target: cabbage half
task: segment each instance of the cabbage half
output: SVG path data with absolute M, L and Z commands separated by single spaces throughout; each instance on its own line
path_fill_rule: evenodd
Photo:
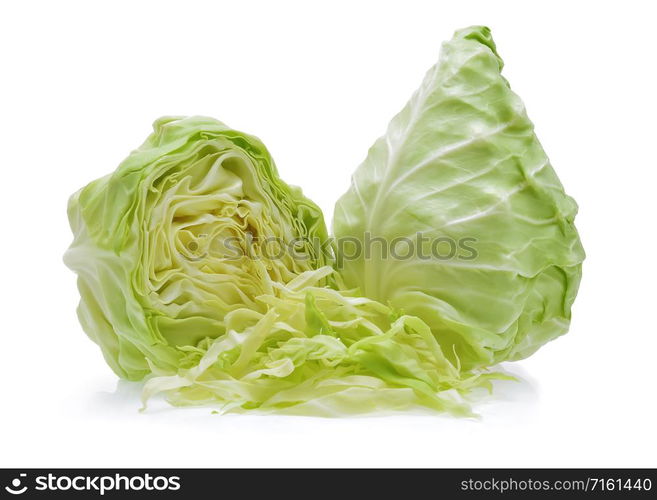
M 267 149 L 257 138 L 228 128 L 214 119 L 199 117 L 156 120 L 153 134 L 110 175 L 94 181 L 71 197 L 67 211 L 75 239 L 65 256 L 65 263 L 79 275 L 78 285 L 81 296 L 78 316 L 88 336 L 100 346 L 107 362 L 120 377 L 139 380 L 155 367 L 162 370 L 177 369 L 187 347 L 227 333 L 225 317 L 240 307 L 263 313 L 268 307 L 255 299 L 262 294 L 276 294 L 275 284 L 286 284 L 305 272 L 322 267 L 331 260 L 321 245 L 328 238 L 321 210 L 295 187 L 288 186 L 280 179 Z M 259 252 L 264 241 L 272 245 L 294 243 L 294 252 L 281 252 L 280 248 Z
M 410 258 L 408 248 L 396 251 L 404 258 L 394 258 L 380 250 L 340 256 L 343 277 L 347 285 L 360 288 L 364 295 L 418 317 L 428 324 L 446 354 L 467 368 L 523 358 L 568 330 L 572 304 L 578 289 L 584 252 L 573 222 L 578 208 L 573 199 L 567 196 L 535 134 L 522 102 L 500 73 L 503 65 L 487 27 L 472 27 L 456 32 L 452 40 L 444 44 L 439 62 L 429 70 L 421 86 L 403 110 L 391 121 L 386 134 L 375 143 L 353 177 L 350 190 L 336 203 L 333 227 L 336 238 L 393 242 L 401 237 L 415 243 L 415 252 Z

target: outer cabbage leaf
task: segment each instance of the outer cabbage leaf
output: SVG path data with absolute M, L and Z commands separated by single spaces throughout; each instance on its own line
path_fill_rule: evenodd
M 524 358 L 546 343 L 567 331 L 579 282 L 584 253 L 573 222 L 578 208 L 573 199 L 567 196 L 535 134 L 523 104 L 500 73 L 503 65 L 487 27 L 472 27 L 456 32 L 452 40 L 443 45 L 439 62 L 429 70 L 420 88 L 372 148 L 353 176 L 350 189 L 336 204 L 333 227 L 336 238 L 383 239 L 388 242 L 404 237 L 418 243 L 413 258 L 394 259 L 380 251 L 350 259 L 344 258 L 342 275 L 347 285 L 359 288 L 367 297 L 387 303 L 427 322 L 446 354 L 458 358 L 465 368 Z M 419 246 L 424 256 L 433 254 L 430 246 L 442 237 L 455 244 L 465 241 L 474 252 L 460 252 L 452 258 L 417 258 Z
M 246 307 L 264 313 L 268 307 L 256 298 L 264 294 L 276 294 L 275 284 L 290 282 L 303 273 L 328 264 L 328 256 L 317 243 L 326 241 L 328 237 L 321 210 L 295 187 L 288 186 L 279 177 L 273 161 L 264 145 L 257 138 L 234 130 L 213 119 L 201 117 L 182 118 L 170 117 L 155 121 L 154 131 L 140 148 L 132 152 L 114 173 L 93 182 L 72 196 L 67 210 L 75 238 L 65 256 L 65 263 L 79 275 L 78 283 L 81 299 L 77 314 L 86 332 L 101 348 L 107 362 L 119 376 L 134 380 L 143 378 L 152 368 L 175 369 L 186 355 L 185 349 L 205 339 L 218 338 L 226 333 L 225 317 L 233 311 Z M 287 252 L 279 259 L 277 249 L 252 255 L 265 240 L 295 243 L 295 252 Z

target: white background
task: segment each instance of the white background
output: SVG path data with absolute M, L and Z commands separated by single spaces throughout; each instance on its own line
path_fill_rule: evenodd
M 0 9 L 0 198 L 2 221 L 0 292 L 0 466 L 653 466 L 657 466 L 656 400 L 657 320 L 655 211 L 657 163 L 655 14 L 648 3 L 520 2 L 313 2 L 6 2 Z M 347 187 L 351 173 L 436 60 L 440 44 L 457 29 L 473 24 L 490 25 L 506 66 L 504 73 L 523 100 L 564 187 L 581 205 L 577 223 L 588 255 L 571 331 L 529 359 L 506 367 L 525 381 L 499 384 L 495 396 L 477 406 L 481 421 L 417 415 L 339 419 L 211 415 L 207 409 L 178 410 L 162 407 L 138 415 L 138 384 L 119 384 L 75 319 L 77 295 L 74 276 L 60 259 L 71 238 L 65 214 L 66 198 L 84 184 L 109 172 L 149 134 L 152 120 L 164 114 L 205 114 L 260 137 L 272 151 L 284 179 L 299 185 L 324 208 L 329 221 L 334 201 Z

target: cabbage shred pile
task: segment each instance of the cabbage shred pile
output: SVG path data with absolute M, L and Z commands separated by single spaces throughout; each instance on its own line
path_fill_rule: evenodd
M 571 308 L 579 283 L 584 253 L 573 223 L 578 206 L 566 195 L 534 133 L 521 102 L 501 75 L 502 64 L 487 27 L 472 27 L 457 32 L 408 104 L 394 119 L 353 176 L 351 188 L 336 204 L 332 241 L 319 208 L 298 189 L 283 182 L 267 149 L 259 140 L 207 117 L 165 117 L 155 122 L 153 134 L 111 174 L 91 183 L 72 196 L 67 210 L 75 238 L 64 259 L 78 275 L 80 323 L 118 376 L 131 380 L 144 380 L 143 402 L 162 392 L 173 405 L 212 405 L 220 412 L 257 410 L 310 415 L 340 415 L 378 410 L 401 410 L 421 406 L 458 415 L 472 415 L 468 396 L 503 375 L 489 371 L 498 362 L 524 358 L 568 329 Z M 464 259 L 391 258 L 383 254 L 346 256 L 339 241 L 375 238 L 391 241 L 425 235 L 424 246 L 445 238 L 455 242 L 470 241 L 472 252 Z

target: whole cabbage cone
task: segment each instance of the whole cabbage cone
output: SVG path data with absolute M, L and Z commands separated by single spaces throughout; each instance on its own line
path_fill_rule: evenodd
M 402 111 L 392 119 L 385 135 L 376 142 L 353 176 L 351 188 L 336 204 L 333 228 L 336 238 L 403 243 L 414 246 L 413 252 L 403 249 L 396 252 L 404 257 L 396 258 L 377 249 L 370 257 L 342 258 L 345 284 L 359 288 L 365 296 L 387 303 L 425 321 L 448 356 L 466 368 L 488 366 L 503 361 L 524 358 L 568 330 L 572 307 L 580 281 L 584 253 L 574 222 L 578 205 L 566 194 L 534 132 L 522 102 L 501 74 L 503 65 L 488 28 L 477 26 L 457 31 L 452 40 L 444 43 L 438 63 L 429 70 L 422 84 Z

